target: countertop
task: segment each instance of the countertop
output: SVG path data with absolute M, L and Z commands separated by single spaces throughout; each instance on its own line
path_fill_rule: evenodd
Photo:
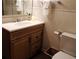
M 26 21 L 14 22 L 13 22 L 2 24 L 2 28 L 3 28 L 11 32 L 14 31 L 24 28 L 25 28 L 37 25 L 42 24 L 44 24 L 44 21 L 39 21 L 35 20 L 31 21 L 25 20 Z

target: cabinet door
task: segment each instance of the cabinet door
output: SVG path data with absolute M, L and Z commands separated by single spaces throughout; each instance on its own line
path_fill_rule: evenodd
M 28 37 L 24 36 L 24 37 L 16 39 L 16 40 L 12 42 L 11 51 L 11 55 L 12 59 L 28 59 L 29 57 L 29 44 Z

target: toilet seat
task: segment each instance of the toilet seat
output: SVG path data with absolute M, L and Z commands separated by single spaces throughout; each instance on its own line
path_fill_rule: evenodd
M 53 59 L 76 59 L 76 58 L 72 56 L 61 51 L 60 51 L 51 58 Z

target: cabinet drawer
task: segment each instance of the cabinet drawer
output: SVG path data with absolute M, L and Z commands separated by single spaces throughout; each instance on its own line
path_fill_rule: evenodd
M 16 45 L 18 41 L 18 43 L 22 41 L 26 41 L 29 42 L 29 36 L 23 36 L 21 37 L 14 39 L 16 40 L 11 40 L 11 44 L 12 44 L 16 43 Z
M 43 24 L 39 25 L 33 26 L 26 28 L 15 31 L 11 32 L 11 40 L 13 40 L 24 35 L 34 33 L 32 32 L 41 31 L 43 30 Z
M 42 31 L 37 31 L 39 32 L 36 32 L 32 34 L 31 35 L 31 44 L 35 43 L 35 42 L 43 40 L 42 39 Z
M 42 43 L 40 42 L 42 41 L 39 41 L 31 45 L 32 50 L 35 49 L 39 49 L 40 48 Z

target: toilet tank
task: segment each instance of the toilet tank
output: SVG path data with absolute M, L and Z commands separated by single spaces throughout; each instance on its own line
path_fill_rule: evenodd
M 63 32 L 65 33 L 62 33 L 60 44 L 60 50 L 62 50 L 64 52 L 69 54 L 73 56 L 76 56 L 76 34 L 74 34 Z

